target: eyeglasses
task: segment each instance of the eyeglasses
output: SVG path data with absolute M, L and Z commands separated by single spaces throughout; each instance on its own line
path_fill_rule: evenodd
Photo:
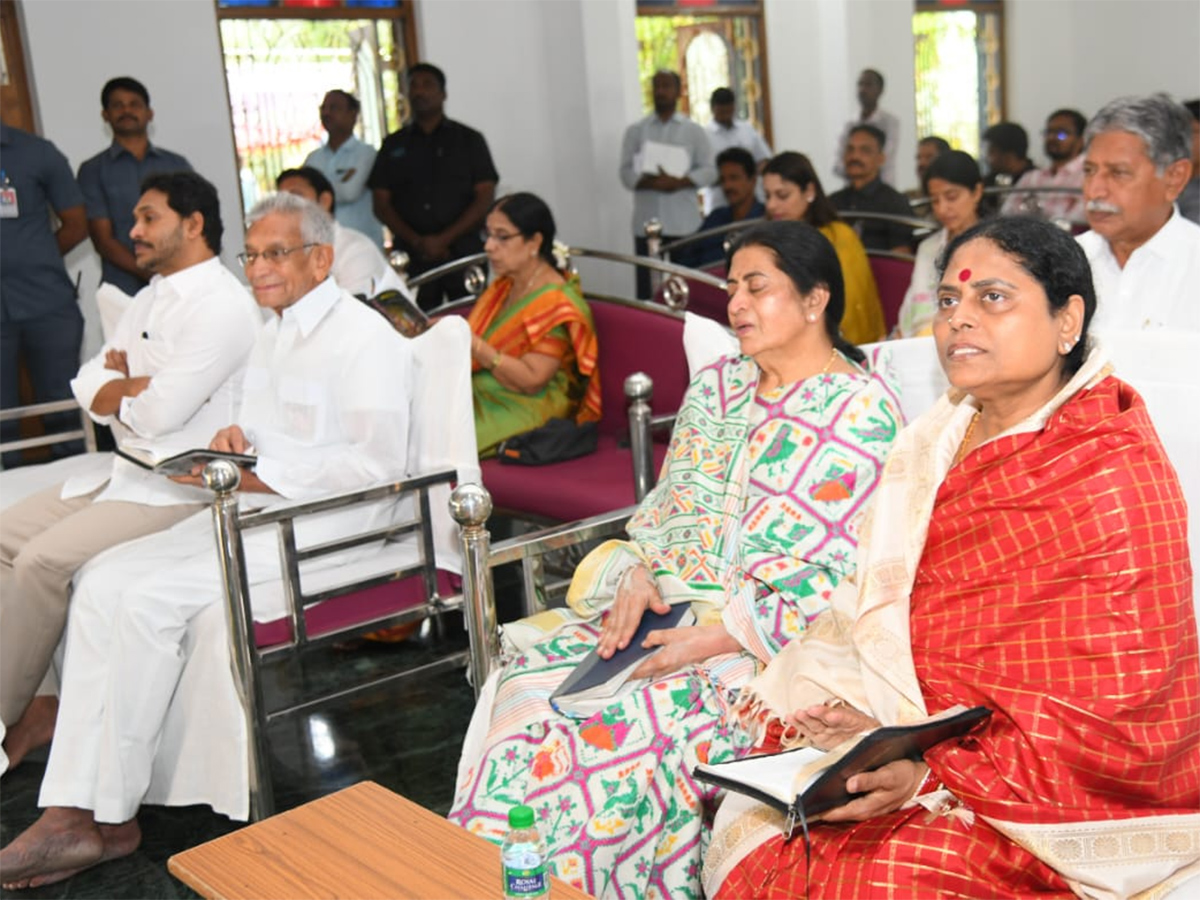
M 520 236 L 520 233 L 510 233 L 490 232 L 486 229 L 481 229 L 479 236 L 481 241 L 485 243 L 490 239 L 502 244 Z
M 1060 141 L 1064 141 L 1075 136 L 1071 133 L 1063 130 L 1045 129 L 1042 134 L 1046 138 L 1054 138 Z
M 318 245 L 315 243 L 308 243 L 292 248 L 272 248 L 259 252 L 241 253 L 237 254 L 237 258 L 243 268 L 247 268 L 259 259 L 271 265 L 277 265 L 287 256 L 298 251 L 306 251 Z

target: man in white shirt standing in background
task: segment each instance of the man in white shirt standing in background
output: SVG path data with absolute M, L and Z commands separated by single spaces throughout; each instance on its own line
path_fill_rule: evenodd
M 857 125 L 868 124 L 877 128 L 885 134 L 884 146 L 887 153 L 880 175 L 882 182 L 895 187 L 895 164 L 900 138 L 900 123 L 898 117 L 878 106 L 885 84 L 883 75 L 875 69 L 864 69 L 860 74 L 856 84 L 860 113 L 859 117 L 847 122 L 839 138 L 835 158 L 835 175 L 846 177 L 844 162 L 846 145 L 852 130 Z
M 712 185 L 717 177 L 714 155 L 704 129 L 694 121 L 676 111 L 682 88 L 678 73 L 663 70 L 656 73 L 652 81 L 654 113 L 628 127 L 623 137 L 619 175 L 626 188 L 634 192 L 633 228 L 636 254 L 641 255 L 648 253 L 644 225 L 650 218 L 661 222 L 663 243 L 694 233 L 702 222 L 696 190 Z M 649 270 L 639 268 L 637 274 L 637 297 L 648 300 L 650 293 Z
M 161 455 L 206 445 L 214 429 L 230 419 L 236 402 L 233 377 L 244 365 L 261 323 L 261 316 L 245 287 L 218 259 L 223 231 L 216 188 L 193 172 L 173 172 L 148 175 L 133 214 L 132 243 L 137 265 L 154 275 L 122 317 L 114 335 L 70 383 L 75 397 L 97 423 L 109 424 Z M 31 496 L 5 511 L 0 524 L 0 704 L 9 764 L 15 765 L 28 751 L 50 740 L 58 704 L 54 696 L 34 696 L 48 669 L 66 622 L 72 577 L 83 564 L 105 549 L 167 528 L 197 511 L 209 499 L 205 491 L 174 483 L 118 457 L 107 474 L 81 475 Z
M 772 155 L 771 149 L 763 137 L 748 120 L 736 118 L 736 96 L 727 86 L 715 89 L 710 98 L 712 120 L 705 128 L 711 145 L 715 160 L 723 151 L 732 147 L 740 147 L 748 151 L 755 160 L 759 172 Z M 728 204 L 720 186 L 703 187 L 702 194 L 704 205 L 703 211 L 706 216 L 714 209 Z M 760 183 L 756 189 L 756 195 L 761 203 L 763 196 Z
M 38 802 L 46 809 L 41 818 L 0 853 L 5 884 L 31 887 L 64 879 L 78 870 L 132 853 L 141 841 L 136 814 L 149 785 L 162 729 L 187 658 L 186 640 L 191 619 L 222 598 L 222 579 L 210 514 L 205 510 L 170 529 L 113 552 L 87 568 L 79 580 L 70 622 L 57 729 Z M 260 201 L 251 211 L 242 259 L 257 303 L 271 312 L 250 353 L 237 422 L 218 431 L 210 444 L 214 450 L 255 453 L 257 462 L 242 472 L 240 502 L 253 506 L 311 500 L 406 477 L 412 359 L 411 346 L 384 318 L 344 292 L 331 277 L 333 222 L 318 206 L 294 195 L 279 193 Z M 399 502 L 392 497 L 370 507 L 327 513 L 297 534 L 301 548 L 343 536 L 350 520 L 357 532 L 392 523 Z M 250 587 L 280 576 L 277 537 L 269 528 L 245 534 L 245 570 Z M 269 620 L 285 614 L 283 596 L 254 607 L 255 619 Z M 345 563 L 345 553 L 325 559 L 322 567 Z
M 1165 329 L 1200 331 L 1200 226 L 1182 217 L 1174 202 L 1191 176 L 1191 117 L 1187 110 L 1164 93 L 1149 96 L 1120 98 L 1109 103 L 1093 117 L 1084 134 L 1083 194 L 1085 213 L 1091 230 L 1077 237 L 1091 264 L 1097 297 L 1094 329 Z
M 361 107 L 358 99 L 346 91 L 335 89 L 326 93 L 320 108 L 321 123 L 328 135 L 326 143 L 308 155 L 303 163 L 322 172 L 334 187 L 336 202 L 336 221 L 363 234 L 382 252 L 383 248 L 382 224 L 374 216 L 372 206 L 372 191 L 366 186 L 376 158 L 376 150 L 358 139 L 353 133 Z

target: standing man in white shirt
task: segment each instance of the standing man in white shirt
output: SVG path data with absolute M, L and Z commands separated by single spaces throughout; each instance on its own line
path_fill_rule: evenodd
M 1149 96 L 1120 98 L 1107 104 L 1092 120 L 1084 134 L 1083 196 L 1089 231 L 1077 237 L 1091 264 L 1098 299 L 1093 325 L 1094 329 L 1164 329 L 1200 331 L 1200 226 L 1184 218 L 1173 204 L 1191 175 L 1191 117 L 1187 110 L 1164 93 Z
M 383 246 L 382 225 L 373 213 L 373 195 L 366 183 L 375 162 L 376 150 L 358 139 L 353 133 L 359 116 L 361 106 L 359 100 L 347 91 L 335 89 L 326 93 L 320 108 L 321 123 L 328 136 L 326 143 L 308 155 L 303 164 L 322 171 L 334 187 L 336 202 L 336 219 L 339 224 L 363 234 L 382 252 Z
M 875 69 L 864 69 L 859 75 L 856 86 L 860 112 L 860 116 L 847 122 L 839 138 L 835 159 L 835 175 L 846 177 L 844 162 L 847 142 L 853 129 L 858 125 L 869 124 L 883 132 L 885 136 L 884 146 L 887 152 L 880 174 L 882 182 L 895 187 L 895 159 L 898 151 L 900 136 L 900 123 L 897 117 L 878 105 L 885 86 L 884 76 Z
M 382 252 L 361 233 L 338 222 L 334 220 L 334 256 L 331 274 L 339 286 L 352 294 L 372 299 L 384 290 L 394 289 L 413 299 L 405 283 L 386 260 Z M 310 200 L 336 218 L 335 189 L 322 172 L 310 166 L 282 171 L 276 178 L 276 189 Z
M 714 184 L 717 176 L 714 154 L 704 128 L 676 111 L 681 91 L 681 81 L 678 73 L 666 70 L 655 73 L 652 82 L 654 113 L 627 128 L 623 138 L 619 175 L 626 188 L 634 192 L 633 228 L 636 254 L 645 255 L 648 249 L 643 227 L 648 220 L 656 218 L 662 225 L 664 243 L 681 238 L 696 231 L 702 221 L 696 190 Z M 639 268 L 637 275 L 637 296 L 644 299 L 650 296 L 650 278 L 648 270 Z M 678 162 L 668 170 L 654 160 L 662 159 Z
M 192 171 L 149 175 L 133 211 L 132 246 L 138 265 L 154 275 L 123 316 L 114 335 L 70 382 L 75 397 L 97 423 L 110 425 L 163 455 L 205 444 L 218 423 L 229 420 L 235 403 L 233 376 L 244 365 L 262 319 L 245 287 L 218 260 L 223 230 L 216 188 Z M 31 749 L 50 740 L 58 700 L 34 695 L 48 668 L 66 622 L 72 577 L 85 562 L 112 546 L 168 528 L 196 511 L 207 498 L 206 492 L 172 482 L 117 457 L 108 475 L 80 476 L 31 496 L 6 511 L 0 521 L 0 707 L 7 730 L 3 747 L 13 766 Z
M 772 155 L 771 149 L 764 138 L 748 120 L 736 118 L 736 96 L 727 86 L 715 89 L 710 98 L 712 121 L 705 127 L 714 155 L 714 164 L 723 151 L 732 147 L 739 147 L 748 151 L 757 165 L 759 172 Z M 716 185 L 702 188 L 703 211 L 706 216 L 715 208 L 726 205 L 726 199 L 720 187 Z M 756 188 L 756 195 L 759 201 L 764 200 L 760 184 Z
M 41 818 L 0 853 L 5 883 L 29 887 L 64 879 L 80 869 L 134 852 L 141 839 L 135 816 L 148 787 L 163 725 L 187 657 L 184 647 L 190 621 L 207 606 L 222 601 L 222 581 L 210 514 L 205 510 L 169 530 L 109 554 L 82 574 L 72 611 L 58 725 L 38 804 L 47 807 Z M 250 354 L 238 419 L 213 437 L 213 449 L 257 454 L 255 467 L 242 470 L 242 502 L 258 506 L 306 500 L 400 479 L 406 476 L 412 360 L 410 346 L 382 317 L 340 289 L 329 276 L 333 256 L 331 219 L 313 203 L 283 192 L 264 199 L 252 209 L 242 257 L 257 303 L 271 313 Z M 365 515 L 359 508 L 318 520 L 300 536 L 302 546 L 329 541 L 344 533 L 347 514 L 364 531 L 392 521 L 398 508 L 394 499 L 380 502 Z M 280 575 L 276 535 L 248 533 L 245 542 L 245 566 L 250 587 Z M 281 598 L 253 610 L 257 619 L 282 616 L 285 602 Z

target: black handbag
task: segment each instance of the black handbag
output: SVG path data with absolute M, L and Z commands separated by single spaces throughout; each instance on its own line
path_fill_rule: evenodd
M 508 464 L 534 466 L 560 462 L 580 457 L 594 452 L 598 445 L 598 430 L 596 421 L 579 424 L 572 420 L 563 418 L 552 418 L 543 426 L 511 437 L 500 443 L 497 449 L 497 455 L 500 462 Z

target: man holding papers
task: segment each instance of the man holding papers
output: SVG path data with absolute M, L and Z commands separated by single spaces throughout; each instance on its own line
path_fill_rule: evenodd
M 175 747 L 162 741 L 164 723 L 189 654 L 201 652 L 188 637 L 192 620 L 222 597 L 221 569 L 207 509 L 166 531 L 126 546 L 89 565 L 80 578 L 72 611 L 57 730 L 39 800 L 47 812 L 0 854 L 4 883 L 24 887 L 62 880 L 80 869 L 134 852 L 141 839 L 135 817 L 156 764 L 172 772 Z M 264 198 L 251 212 L 242 259 L 258 305 L 272 311 L 250 354 L 237 419 L 212 438 L 211 449 L 256 455 L 254 468 L 242 469 L 242 502 L 251 505 L 307 500 L 400 479 L 406 474 L 409 397 L 412 367 L 410 346 L 385 319 L 341 289 L 331 278 L 333 226 L 330 217 L 313 203 L 288 193 Z M 361 531 L 385 525 L 395 518 L 397 500 L 391 497 L 372 506 L 315 517 L 296 533 L 301 548 L 329 541 L 346 532 L 348 515 Z M 200 741 L 236 742 L 241 719 L 224 711 L 237 708 L 228 667 L 218 667 L 227 680 L 211 683 L 205 710 Z M 269 528 L 245 535 L 245 568 L 251 588 L 279 576 L 277 537 Z M 200 781 L 176 770 L 172 780 L 170 802 L 199 803 L 229 774 L 215 764 Z M 278 619 L 286 602 L 282 596 L 255 605 L 255 616 Z M 365 549 L 326 557 L 323 566 L 338 565 Z
M 623 138 L 620 168 L 621 181 L 635 196 L 633 223 L 636 254 L 647 254 L 644 224 L 651 219 L 658 219 L 662 226 L 664 243 L 697 231 L 701 221 L 696 189 L 714 184 L 717 174 L 708 136 L 700 125 L 676 111 L 681 90 L 679 74 L 669 71 L 658 71 L 653 78 L 654 113 L 628 127 Z M 638 298 L 648 298 L 650 294 L 649 270 L 638 269 Z
M 83 365 L 71 385 L 76 398 L 98 423 L 114 426 L 120 436 L 156 453 L 206 445 L 214 429 L 232 418 L 234 396 L 229 377 L 243 366 L 262 319 L 244 286 L 218 260 L 223 232 L 216 188 L 192 172 L 153 174 L 143 183 L 131 233 L 137 263 L 155 276 L 137 295 L 108 342 L 95 357 Z M 52 695 L 34 698 L 65 626 L 72 576 L 86 561 L 109 547 L 167 528 L 195 512 L 207 497 L 203 490 L 176 484 L 117 458 L 110 469 L 79 476 L 30 497 L 5 512 L 0 530 L 0 713 L 8 730 L 3 747 L 13 766 L 31 749 L 50 740 L 58 702 Z

